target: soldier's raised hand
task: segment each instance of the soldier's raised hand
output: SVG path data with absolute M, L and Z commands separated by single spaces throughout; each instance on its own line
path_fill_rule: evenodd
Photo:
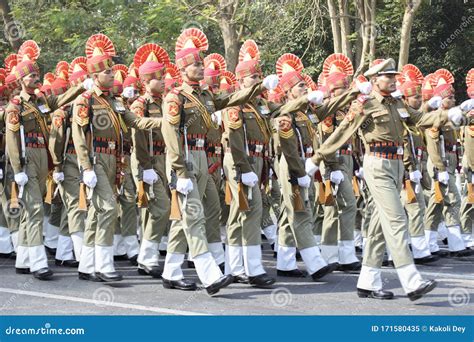
M 469 99 L 465 101 L 460 105 L 460 109 L 464 112 L 468 112 L 471 111 L 474 107 L 474 99 Z
M 266 76 L 263 81 L 262 84 L 267 90 L 273 90 L 278 86 L 279 80 L 277 75 L 273 74 L 272 75 Z
M 448 118 L 454 125 L 458 126 L 461 124 L 464 117 L 463 115 L 463 111 L 461 110 L 459 106 L 455 107 L 454 107 L 448 110 Z
M 313 104 L 318 105 L 322 104 L 324 99 L 324 95 L 322 91 L 318 90 L 314 91 L 312 91 L 308 93 L 307 97 L 309 102 Z
M 439 96 L 433 96 L 428 102 L 428 106 L 432 109 L 437 109 L 441 106 L 442 102 L 442 98 Z
M 365 95 L 369 95 L 372 91 L 372 84 L 369 82 L 362 82 L 356 81 L 356 85 L 361 94 Z

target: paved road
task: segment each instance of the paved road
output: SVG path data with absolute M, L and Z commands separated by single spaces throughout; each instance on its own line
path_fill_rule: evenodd
M 76 270 L 54 267 L 55 275 L 54 280 L 46 282 L 37 280 L 29 275 L 15 275 L 13 260 L 0 259 L 0 315 L 40 315 L 44 314 L 59 315 L 149 315 L 170 314 L 174 315 L 191 314 L 230 315 L 347 315 L 465 315 L 474 313 L 474 257 L 462 261 L 446 258 L 431 266 L 418 267 L 426 278 L 436 278 L 439 282 L 439 286 L 425 298 L 412 303 L 404 295 L 394 270 L 386 267 L 383 273 L 384 288 L 395 291 L 396 299 L 389 301 L 380 301 L 368 299 L 359 299 L 354 292 L 357 281 L 357 275 L 336 272 L 326 278 L 324 282 L 313 283 L 310 278 L 303 279 L 279 278 L 273 289 L 258 289 L 240 284 L 233 284 L 212 298 L 204 291 L 188 292 L 162 289 L 161 281 L 138 275 L 135 268 L 126 261 L 117 262 L 116 267 L 126 278 L 120 283 L 92 283 L 78 280 Z M 276 260 L 272 256 L 271 251 L 266 248 L 264 252 L 264 263 L 269 274 L 275 275 Z M 197 279 L 193 269 L 185 269 L 185 276 Z

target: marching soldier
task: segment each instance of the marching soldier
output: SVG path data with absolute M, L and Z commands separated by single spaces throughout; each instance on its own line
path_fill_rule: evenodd
M 59 227 L 58 239 L 55 257 L 56 266 L 77 267 L 78 263 L 74 255 L 74 245 L 69 228 L 69 224 L 67 216 L 67 210 L 69 207 L 64 204 L 63 197 L 60 198 L 56 196 L 57 191 L 53 189 L 52 184 L 48 184 L 47 196 L 51 202 L 51 211 L 50 224 Z M 52 180 L 47 181 L 56 183 L 56 189 L 64 194 L 64 190 L 61 190 L 65 177 L 63 170 L 63 162 L 65 158 L 65 144 L 67 144 L 65 135 L 68 135 L 68 141 L 70 137 L 70 127 L 67 134 L 62 127 L 68 125 L 64 122 L 70 119 L 71 102 L 55 110 L 52 115 L 52 121 L 50 129 L 49 149 L 54 167 L 52 175 Z M 50 89 L 52 94 L 58 96 L 66 92 L 69 86 L 68 80 L 69 74 L 69 64 L 63 60 L 57 63 L 55 74 L 57 77 L 52 83 Z M 78 183 L 73 184 L 78 188 Z M 75 209 L 70 208 L 72 212 Z
M 438 249 L 436 240 L 438 226 L 444 217 L 447 230 L 448 247 L 451 256 L 458 257 L 466 256 L 470 253 L 466 249 L 461 235 L 460 214 L 461 198 L 455 182 L 455 173 L 458 162 L 457 157 L 458 147 L 457 142 L 458 128 L 450 122 L 445 125 L 435 126 L 425 131 L 428 155 L 429 157 L 427 167 L 432 179 L 432 187 L 424 221 L 429 231 L 429 239 L 430 247 L 434 246 L 434 253 Z M 434 91 L 429 103 L 436 103 L 446 110 L 453 108 L 455 104 L 453 83 L 455 79 L 447 69 L 439 69 L 433 74 Z
M 161 277 L 162 271 L 159 267 L 159 244 L 167 229 L 170 210 L 170 200 L 167 190 L 165 154 L 165 144 L 160 128 L 147 131 L 133 129 L 132 134 L 134 149 L 132 159 L 135 171 L 135 180 L 138 185 L 138 200 L 141 207 L 142 229 L 142 235 L 138 260 L 138 273 L 156 278 Z M 166 65 L 170 62 L 168 54 L 164 49 L 154 43 L 149 43 L 140 47 L 134 55 L 134 65 L 138 67 L 140 80 L 144 87 L 145 93 L 132 104 L 131 111 L 140 117 L 152 117 L 162 119 L 162 98 L 164 91 L 164 80 L 166 69 Z M 143 203 L 143 196 L 147 196 L 146 203 Z
M 260 186 L 263 169 L 264 158 L 267 151 L 271 133 L 265 115 L 269 114 L 270 110 L 265 100 L 261 98 L 256 98 L 239 107 L 229 107 L 223 111 L 224 132 L 223 137 L 223 143 L 225 151 L 224 160 L 224 171 L 231 190 L 232 196 L 227 224 L 227 247 L 228 273 L 234 276 L 236 281 L 249 284 L 256 287 L 270 287 L 276 280 L 267 275 L 262 264 L 260 224 L 262 219 L 262 202 Z M 239 56 L 240 61 L 236 68 L 236 75 L 241 89 L 248 89 L 260 82 L 261 76 L 258 47 L 253 40 L 247 40 L 242 46 Z
M 47 147 L 49 135 L 50 112 L 56 109 L 75 98 L 82 91 L 81 87 L 72 88 L 59 97 L 53 95 L 48 97 L 38 91 L 39 77 L 39 71 L 35 62 L 39 56 L 39 48 L 35 42 L 30 40 L 23 43 L 18 55 L 21 60 L 16 69 L 16 78 L 20 81 L 22 89 L 19 96 L 14 97 L 7 108 L 7 147 L 19 192 L 23 194 L 24 209 L 21 216 L 16 264 L 17 273 L 27 274 L 31 272 L 37 278 L 41 280 L 50 279 L 53 273 L 48 267 L 46 254 L 43 242 L 43 199 L 49 166 L 50 155 Z
M 319 91 L 308 93 L 306 83 L 301 73 L 303 66 L 298 57 L 292 54 L 285 54 L 277 60 L 277 72 L 280 78 L 280 85 L 286 93 L 289 100 L 300 98 L 307 98 L 306 103 L 311 102 L 316 106 L 311 118 L 304 111 L 281 108 L 278 124 L 279 133 L 276 151 L 282 152 L 279 158 L 279 177 L 283 201 L 283 213 L 279 218 L 280 227 L 277 259 L 291 260 L 291 254 L 296 253 L 296 248 L 298 248 L 309 274 L 316 281 L 335 270 L 335 265 L 328 265 L 321 255 L 313 234 L 313 224 L 312 211 L 309 207 L 309 197 L 307 191 L 311 184 L 311 178 L 307 176 L 304 167 L 304 159 L 312 157 L 315 132 L 312 124 L 316 119 L 323 120 L 356 96 L 359 90 L 352 90 L 322 105 L 323 93 Z M 285 262 L 280 263 L 276 262 L 284 267 Z M 296 243 L 296 247 L 291 246 Z
M 167 288 L 176 288 L 190 291 L 197 287 L 194 283 L 184 280 L 181 268 L 187 244 L 182 242 L 184 237 L 187 241 L 192 259 L 195 265 L 198 276 L 209 294 L 215 294 L 222 288 L 233 282 L 232 275 L 224 276 L 209 251 L 205 235 L 205 220 L 201 201 L 208 178 L 208 168 L 205 147 L 205 137 L 210 127 L 215 125 L 211 118 L 211 113 L 229 106 L 244 104 L 264 90 L 276 86 L 275 76 L 268 76 L 263 82 L 228 96 L 216 97 L 209 91 L 201 89 L 199 83 L 202 79 L 204 71 L 201 51 L 207 50 L 208 44 L 206 36 L 199 30 L 192 28 L 184 31 L 178 39 L 176 46 L 176 64 L 180 69 L 183 80 L 183 86 L 174 89 L 166 96 L 163 107 L 164 118 L 162 130 L 167 149 L 167 163 L 169 171 L 177 174 L 176 186 L 182 219 L 173 221 L 170 229 L 168 247 L 163 276 L 163 285 Z
M 376 214 L 380 220 L 380 224 L 370 225 L 363 260 L 363 264 L 357 287 L 358 297 L 382 299 L 393 299 L 393 293 L 382 289 L 381 269 L 385 242 L 392 254 L 393 260 L 403 288 L 410 300 L 416 300 L 436 288 L 436 280 L 423 280 L 414 263 L 407 244 L 406 217 L 400 199 L 400 191 L 404 168 L 402 160 L 404 152 L 403 145 L 403 129 L 402 120 L 421 126 L 431 126 L 435 123 L 446 121 L 448 117 L 455 122 L 461 120 L 462 114 L 457 111 L 441 111 L 426 115 L 405 107 L 402 102 L 389 95 L 396 90 L 395 74 L 396 75 L 394 59 L 379 60 L 364 75 L 370 78 L 374 88 L 370 96 L 361 96 L 352 103 L 348 113 L 339 126 L 320 148 L 311 159 L 306 160 L 306 172 L 311 175 L 318 169 L 317 164 L 329 156 L 347 141 L 350 136 L 360 128 L 360 134 L 366 148 L 364 159 L 364 177 L 374 201 Z
M 49 146 L 54 166 L 53 179 L 58 185 L 61 198 L 64 206 L 63 210 L 70 239 L 66 239 L 68 246 L 72 240 L 75 260 L 79 261 L 81 255 L 87 211 L 86 202 L 80 203 L 79 189 L 79 185 L 81 178 L 77 161 L 77 157 L 73 142 L 71 129 L 72 121 L 72 103 L 68 103 L 53 112 Z M 77 57 L 70 63 L 68 71 L 69 77 L 68 79 L 70 88 L 80 85 L 87 79 L 86 57 Z M 64 265 L 72 265 L 73 263 L 68 260 Z
M 8 87 L 5 83 L 5 79 L 7 75 L 7 71 L 0 67 L 0 142 L 1 146 L 0 153 L 0 189 L 1 193 L 0 224 L 0 258 L 13 256 L 14 250 L 11 233 L 9 229 L 9 223 L 11 214 L 9 213 L 7 191 L 8 187 L 7 180 L 7 169 L 8 165 L 7 156 L 5 153 L 5 108 L 8 103 L 8 98 L 9 94 Z
M 216 127 L 211 126 L 206 136 L 206 149 L 208 164 L 208 173 L 207 182 L 202 201 L 204 212 L 206 219 L 206 235 L 209 250 L 219 266 L 224 273 L 225 255 L 221 238 L 220 226 L 221 208 L 221 204 L 219 195 L 221 174 L 222 174 L 222 144 L 221 146 L 222 131 L 221 124 Z M 224 57 L 217 53 L 213 53 L 204 58 L 204 83 L 215 96 L 219 96 L 220 86 L 220 79 L 226 68 L 226 63 Z M 214 117 L 222 114 L 218 112 L 212 114 Z
M 472 232 L 474 225 L 474 146 L 474 123 L 472 122 L 474 117 L 474 112 L 471 110 L 468 117 L 470 119 L 470 123 L 463 128 L 463 139 L 464 153 L 462 161 L 463 168 L 466 179 L 466 188 L 461 206 L 461 218 L 462 236 L 466 247 L 472 251 L 474 245 L 473 243 Z M 466 79 L 467 89 L 467 93 L 472 102 L 474 99 L 474 68 L 471 68 L 468 73 Z
M 361 265 L 355 254 L 354 236 L 357 206 L 352 186 L 353 164 L 353 137 L 350 137 L 346 143 L 336 153 L 333 157 L 324 161 L 321 174 L 331 182 L 325 184 L 332 189 L 325 189 L 326 192 L 335 190 L 335 203 L 325 203 L 324 210 L 324 217 L 322 227 L 321 254 L 329 264 L 336 263 L 341 271 L 360 271 Z M 325 61 L 323 65 L 323 73 L 326 85 L 329 89 L 331 98 L 340 95 L 349 88 L 349 77 L 354 73 L 351 61 L 344 54 L 331 54 Z M 339 110 L 333 115 L 327 117 L 318 125 L 319 131 L 319 143 L 322 144 L 330 135 L 343 119 L 348 109 L 347 107 Z
M 432 256 L 425 236 L 424 223 L 424 217 L 426 208 L 422 185 L 423 173 L 426 172 L 426 163 L 424 159 L 427 155 L 423 137 L 423 132 L 415 127 L 412 128 L 405 125 L 405 144 L 404 148 L 406 152 L 404 155 L 405 173 L 405 186 L 401 193 L 401 199 L 407 214 L 408 224 L 408 230 L 415 264 L 424 264 L 433 262 L 439 259 L 437 256 Z M 422 104 L 421 85 L 423 76 L 418 68 L 410 63 L 402 67 L 401 73 L 397 78 L 401 84 L 399 89 L 405 106 L 414 110 L 419 110 Z
M 160 119 L 148 118 L 140 118 L 125 109 L 123 102 L 119 99 L 112 97 L 111 90 L 113 84 L 112 57 L 115 53 L 115 48 L 109 38 L 102 34 L 97 34 L 90 37 L 86 44 L 87 68 L 92 77 L 94 84 L 93 88 L 80 96 L 74 101 L 72 132 L 73 139 L 82 175 L 82 181 L 88 188 L 88 196 L 91 200 L 88 221 L 85 229 L 84 240 L 78 272 L 80 279 L 95 281 L 117 281 L 122 279 L 121 275 L 115 271 L 113 260 L 113 238 L 118 212 L 117 197 L 120 191 L 122 180 L 123 135 L 128 132 L 129 127 L 144 129 L 158 128 L 162 125 Z

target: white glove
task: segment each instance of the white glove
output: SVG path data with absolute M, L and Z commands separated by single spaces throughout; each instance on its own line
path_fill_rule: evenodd
M 454 107 L 448 110 L 448 117 L 451 122 L 455 125 L 457 126 L 461 124 L 463 117 L 464 117 L 461 109 L 460 109 L 459 106 L 455 107 Z
M 311 179 L 308 175 L 304 175 L 306 176 L 300 177 L 297 179 L 298 183 L 299 186 L 305 188 L 309 188 L 309 187 L 311 183 Z
M 16 174 L 15 173 L 14 178 L 15 182 L 20 186 L 25 186 L 28 181 L 28 177 L 25 172 L 21 172 Z
M 359 168 L 359 169 L 355 171 L 355 176 L 360 179 L 364 179 L 364 172 L 362 167 Z
M 185 195 L 186 195 L 189 193 L 193 190 L 193 184 L 190 178 L 179 178 L 177 179 L 176 190 L 179 192 Z
M 135 88 L 130 86 L 123 89 L 122 96 L 128 99 L 131 98 L 133 98 L 135 95 Z
M 371 93 L 372 89 L 372 84 L 369 82 L 358 82 L 357 80 L 356 85 L 361 94 L 365 95 L 369 95 Z
M 85 90 L 90 90 L 94 87 L 94 83 L 93 79 L 89 78 L 87 78 L 83 81 L 82 85 Z
M 92 189 L 96 186 L 97 182 L 97 178 L 95 173 L 93 170 L 83 171 L 83 181 L 86 186 Z
M 271 90 L 275 89 L 278 85 L 279 81 L 278 76 L 274 74 L 271 75 L 267 76 L 266 76 L 263 81 L 262 84 L 267 90 Z
M 339 170 L 335 170 L 337 171 L 332 171 L 330 174 L 330 181 L 335 184 L 338 185 L 344 180 L 344 176 L 342 172 Z
M 428 106 L 432 109 L 437 109 L 441 106 L 442 102 L 442 98 L 439 96 L 433 96 L 428 102 Z
M 318 105 L 322 104 L 324 99 L 324 95 L 322 91 L 316 90 L 317 91 L 312 91 L 308 93 L 307 97 L 309 102 L 313 104 Z
M 216 125 L 221 126 L 222 122 L 222 113 L 221 111 L 217 111 L 211 114 L 211 116 L 212 120 Z
M 54 182 L 57 184 L 62 183 L 60 182 L 64 181 L 64 173 L 62 172 L 53 172 L 52 177 Z
M 246 172 L 241 175 L 241 180 L 243 184 L 249 187 L 252 187 L 256 185 L 258 181 L 258 179 L 257 175 L 253 172 Z
M 3 179 L 3 169 L 0 169 L 0 179 Z
M 468 112 L 471 111 L 474 107 L 474 99 L 470 99 L 465 101 L 460 105 L 460 109 L 464 112 Z
M 391 96 L 394 98 L 398 99 L 402 98 L 403 95 L 400 90 L 397 89 L 397 90 L 391 93 Z
M 143 170 L 142 180 L 146 183 L 150 185 L 152 185 L 156 182 L 158 181 L 158 176 L 154 169 L 145 169 L 147 170 Z
M 415 183 L 419 183 L 421 181 L 422 177 L 422 175 L 420 171 L 419 170 L 415 170 L 415 171 L 409 173 L 410 181 L 414 182 Z
M 311 159 L 312 158 L 307 158 L 305 162 L 305 169 L 306 173 L 310 176 L 313 176 L 314 174 L 319 168 Z
M 448 184 L 449 180 L 449 173 L 447 171 L 443 171 L 438 173 L 438 181 L 446 185 Z

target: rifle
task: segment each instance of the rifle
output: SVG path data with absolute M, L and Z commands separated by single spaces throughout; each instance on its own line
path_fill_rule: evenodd
M 27 161 L 26 152 L 26 145 L 24 128 L 22 118 L 20 114 L 20 147 L 21 151 L 20 156 L 20 163 L 22 168 L 22 172 L 25 172 L 26 165 Z M 10 208 L 15 209 L 19 209 L 20 207 L 19 203 L 19 199 L 21 199 L 23 195 L 24 186 L 18 186 L 14 180 L 12 184 L 10 204 Z
M 303 202 L 304 201 L 302 204 L 303 209 L 302 210 L 303 212 L 305 209 L 304 203 L 305 203 L 309 200 L 308 196 L 308 192 L 306 188 L 299 189 L 299 187 L 296 179 L 296 187 L 298 187 L 298 193 L 295 193 L 295 188 L 294 188 L 293 188 L 293 192 L 295 207 L 295 211 L 297 211 L 297 204 L 299 209 L 301 204 L 297 203 L 301 198 Z M 294 127 L 298 137 L 298 141 L 300 146 L 300 151 L 301 155 L 300 158 L 302 161 L 304 166 L 305 162 L 305 152 L 302 138 L 301 133 L 295 121 L 294 115 L 292 119 Z M 292 187 L 294 187 L 294 184 L 290 178 L 290 181 L 292 185 Z M 301 189 L 302 191 L 302 197 L 297 194 L 301 194 Z M 310 129 L 309 126 L 308 129 Z
M 87 192 L 85 183 L 83 181 L 83 169 L 80 165 L 80 168 L 79 166 L 81 178 L 79 187 L 79 191 L 78 210 L 81 211 L 87 211 Z
M 305 212 L 306 210 L 303 199 L 298 182 L 296 177 L 292 177 L 290 176 L 289 182 L 291 183 L 292 189 L 292 194 L 294 210 L 296 212 Z
M 182 219 L 180 208 L 179 206 L 178 195 L 176 188 L 177 178 L 176 173 L 173 169 L 171 172 L 171 177 L 169 185 L 170 190 L 171 194 L 171 206 L 170 215 L 169 219 L 172 220 L 178 220 L 178 221 Z
M 412 183 L 410 179 L 409 174 L 408 172 L 405 172 L 405 188 L 407 199 L 406 199 L 408 204 L 411 204 L 417 202 L 417 200 L 415 192 L 413 188 Z
M 242 182 L 241 177 L 241 173 L 239 169 L 236 174 L 236 179 L 238 187 L 238 192 L 239 210 L 242 211 L 247 212 L 245 211 L 250 211 L 247 194 L 246 196 L 245 191 L 245 186 Z
M 151 161 L 152 161 L 154 156 L 153 157 L 154 152 L 153 147 L 153 129 L 150 129 L 149 132 L 149 138 L 148 136 L 149 144 L 149 156 Z M 155 197 L 153 186 L 154 185 L 150 185 L 149 188 L 149 195 L 150 199 L 154 199 Z M 148 100 L 146 102 L 145 113 L 145 117 L 149 117 Z M 144 192 L 144 187 L 143 190 Z
M 439 204 L 443 202 L 443 195 L 441 190 L 440 183 L 438 179 L 438 171 L 435 167 L 434 169 L 434 203 Z
M 243 126 L 242 124 L 244 135 L 244 142 L 247 156 L 248 160 L 251 165 L 255 163 L 255 162 L 254 158 L 250 156 L 248 145 L 247 131 L 246 126 L 245 118 L 246 117 L 242 116 Z M 247 193 L 247 197 L 248 199 L 246 202 L 246 207 L 243 208 L 249 208 L 244 211 L 249 211 L 250 209 L 248 203 L 248 201 L 252 200 L 252 191 L 253 191 L 251 187 L 250 186 Z M 240 202 L 240 198 L 241 194 L 245 194 L 243 189 L 244 185 L 241 181 L 241 176 L 240 178 L 240 183 L 238 184 L 239 190 L 239 204 Z M 242 188 L 242 191 L 240 191 L 240 188 Z
M 468 196 L 467 197 L 467 203 L 472 205 L 473 203 L 474 205 L 474 182 L 473 173 L 472 169 L 469 168 L 467 175 L 467 192 Z
M 226 178 L 225 183 L 225 203 L 226 205 L 230 205 L 232 200 L 232 194 L 229 182 Z
M 318 183 L 319 184 L 318 189 L 318 203 L 320 204 L 324 204 L 325 202 L 325 187 L 321 174 L 320 170 L 317 170 L 315 174 L 315 179 Z
M 335 203 L 334 195 L 337 194 L 338 189 L 338 185 L 335 185 L 334 193 L 333 195 L 333 191 L 330 179 L 326 179 L 324 183 L 324 205 L 329 206 L 333 206 Z
M 144 182 L 141 178 L 138 182 L 138 186 L 137 203 L 138 208 L 144 208 L 148 207 L 148 199 L 146 195 Z M 141 172 L 143 175 L 143 170 L 141 167 Z
M 410 204 L 417 202 L 416 193 L 420 191 L 420 183 L 418 182 L 416 183 L 416 187 L 414 191 L 408 170 L 405 173 L 405 188 L 407 199 L 407 203 Z M 409 140 L 409 144 L 411 151 L 411 160 L 416 170 L 420 167 L 417 164 L 415 157 L 416 155 L 413 137 L 409 127 L 405 123 L 403 120 L 406 129 Z

